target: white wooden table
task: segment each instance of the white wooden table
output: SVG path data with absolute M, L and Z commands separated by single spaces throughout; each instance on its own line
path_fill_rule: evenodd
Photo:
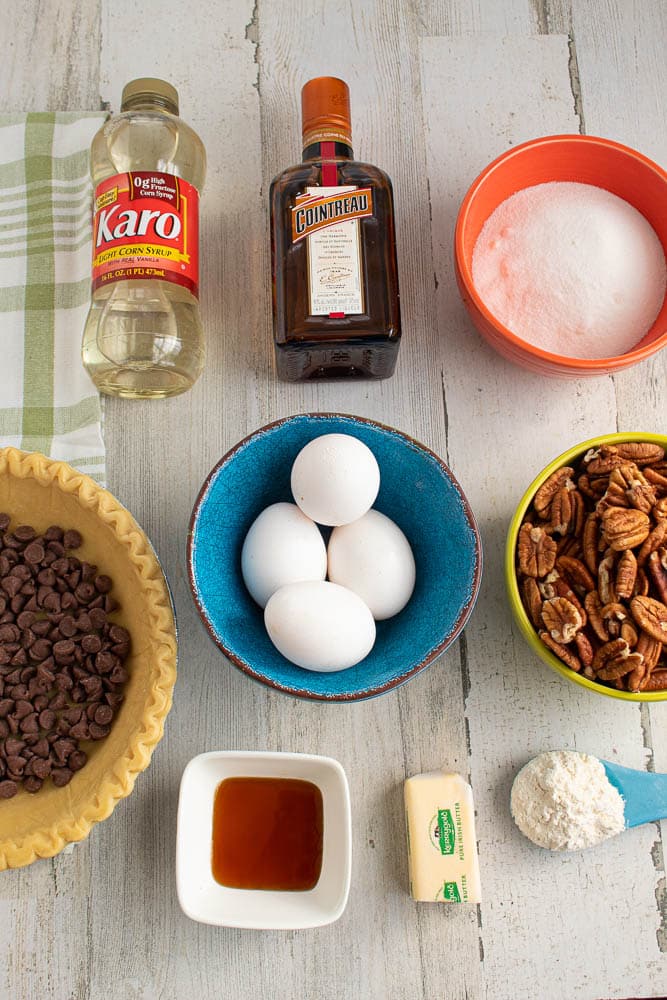
M 667 706 L 640 707 L 598 697 L 567 684 L 536 660 L 511 622 L 503 586 L 502 553 L 507 522 L 527 482 L 554 454 L 596 433 L 616 430 L 665 431 L 667 354 L 615 377 L 583 382 L 546 381 L 505 363 L 474 333 L 457 295 L 452 270 L 453 227 L 458 205 L 472 178 L 496 154 L 534 135 L 580 130 L 621 140 L 667 165 L 667 2 L 654 0 L 258 0 L 61 0 L 2 2 L 0 97 L 4 110 L 99 109 L 101 100 L 117 110 L 123 83 L 136 76 L 160 75 L 178 86 L 183 116 L 202 134 L 211 166 L 203 201 L 203 308 L 209 351 L 206 372 L 192 392 L 166 403 L 107 402 L 108 484 L 150 534 L 170 576 L 180 621 L 180 675 L 164 739 L 132 795 L 72 853 L 0 876 L 0 996 L 20 1000 L 142 1000 L 406 998 L 623 998 L 667 995 L 667 894 L 664 825 L 648 824 L 589 852 L 561 856 L 534 849 L 516 830 L 509 815 L 508 795 L 513 774 L 531 756 L 548 748 L 576 748 L 632 766 L 667 771 Z M 215 461 L 242 436 L 273 418 L 309 410 L 340 410 L 379 419 L 418 437 L 446 459 L 465 488 L 482 530 L 486 566 L 478 604 L 463 637 L 437 663 L 394 694 L 350 706 L 303 703 L 255 685 L 225 661 L 208 639 L 191 602 L 184 564 L 188 516 L 201 482 Z M 294 386 L 277 382 L 272 371 L 267 193 L 271 176 L 300 157 L 299 93 L 305 79 L 325 73 L 342 76 L 351 87 L 355 153 L 388 169 L 396 192 L 404 337 L 397 374 L 388 382 Z M 175 817 L 180 774 L 191 756 L 216 747 L 320 752 L 339 758 L 349 775 L 353 801 L 354 877 L 348 908 L 338 923 L 318 931 L 267 933 L 209 928 L 189 921 L 177 906 L 174 873 Z M 402 795 L 404 776 L 444 765 L 469 775 L 475 794 L 484 901 L 479 908 L 416 905 L 407 897 Z

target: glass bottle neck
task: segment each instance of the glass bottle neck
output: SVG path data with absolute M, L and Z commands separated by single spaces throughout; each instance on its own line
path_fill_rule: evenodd
M 351 146 L 345 143 L 336 141 L 317 141 L 309 145 L 304 148 L 302 157 L 303 161 L 316 160 L 322 160 L 338 158 L 347 159 L 353 159 L 353 151 Z
M 121 113 L 129 111 L 151 111 L 166 112 L 178 117 L 178 107 L 166 98 L 156 94 L 140 94 L 129 98 L 124 101 L 121 107 Z

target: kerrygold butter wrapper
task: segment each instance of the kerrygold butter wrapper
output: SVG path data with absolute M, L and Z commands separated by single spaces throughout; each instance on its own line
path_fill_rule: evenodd
M 412 898 L 418 901 L 463 903 L 480 903 L 481 891 L 474 821 L 474 808 L 471 786 L 458 774 L 439 771 L 413 776 L 405 781 L 404 791 L 406 814 L 410 891 Z

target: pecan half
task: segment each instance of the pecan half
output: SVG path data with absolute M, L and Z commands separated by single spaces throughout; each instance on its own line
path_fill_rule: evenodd
M 667 669 L 661 669 L 653 672 L 650 676 L 647 683 L 643 689 L 646 691 L 655 691 L 667 689 Z
M 605 494 L 607 481 L 605 477 L 591 477 L 583 473 L 578 479 L 577 483 L 579 490 L 591 500 L 596 501 L 600 499 Z
M 602 604 L 597 590 L 593 590 L 586 595 L 584 603 L 588 616 L 588 620 L 596 635 L 602 642 L 608 642 L 610 637 L 602 618 L 601 612 L 602 608 Z
M 647 666 L 641 654 L 636 654 L 640 656 L 640 660 L 631 672 L 627 676 L 627 690 L 631 692 L 635 693 L 642 689 L 642 685 L 648 681 L 649 673 Z
M 616 569 L 615 586 L 616 597 L 621 600 L 628 600 L 632 596 L 637 574 L 637 561 L 633 552 L 629 548 L 622 553 Z
M 647 468 L 645 471 L 645 476 L 648 482 L 652 484 L 660 496 L 664 497 L 667 492 L 667 474 L 664 472 L 657 469 Z
M 599 527 L 599 519 L 596 512 L 589 513 L 584 524 L 582 541 L 584 562 L 593 576 L 597 574 L 598 561 Z
M 651 553 L 667 542 L 667 520 L 659 520 L 655 528 L 648 534 L 640 549 L 637 557 L 638 565 L 642 566 Z
M 628 616 L 626 609 L 623 605 L 617 602 L 613 602 L 602 607 L 600 614 L 610 638 L 619 638 L 621 631 L 621 626 L 626 620 Z
M 663 603 L 667 604 L 667 547 L 661 546 L 652 552 L 648 558 L 647 565 L 647 573 L 652 579 L 660 599 Z
M 619 453 L 617 447 L 610 445 L 604 445 L 597 449 L 591 449 L 584 457 L 582 462 L 589 476 L 607 475 L 615 468 L 624 463 L 625 459 Z
M 632 596 L 646 596 L 649 592 L 649 583 L 647 575 L 643 569 L 638 569 Z
M 585 668 L 591 668 L 594 657 L 594 651 L 592 643 L 584 631 L 579 631 L 575 637 L 575 643 L 578 655 L 581 662 Z
M 641 631 L 638 638 L 635 652 L 641 653 L 649 671 L 652 671 L 658 665 L 662 650 L 662 644 L 657 640 L 645 632 Z
M 571 669 L 575 672 L 581 672 L 581 663 L 577 656 L 566 646 L 559 643 L 552 639 L 548 632 L 540 631 L 539 636 L 543 643 L 553 652 Z
M 637 631 L 633 623 L 626 618 L 626 620 L 622 622 L 620 629 L 620 637 L 624 639 L 628 644 L 628 645 L 632 650 L 636 646 L 638 639 Z
M 613 553 L 604 556 L 598 567 L 598 591 L 603 604 L 613 603 L 616 599 L 615 586 L 615 561 Z
M 536 577 L 547 575 L 554 567 L 557 549 L 556 543 L 541 527 L 525 524 L 520 529 L 518 541 L 518 548 L 519 568 L 524 575 Z
M 541 617 L 542 599 L 535 577 L 526 577 L 522 584 L 523 603 L 527 610 L 533 626 L 538 630 L 543 628 L 542 615 Z
M 544 602 L 542 606 L 542 617 L 545 626 L 552 638 L 558 643 L 569 644 L 583 625 L 582 617 L 575 605 L 565 598 L 558 597 Z
M 625 442 L 619 444 L 616 448 L 617 453 L 625 460 L 633 462 L 638 465 L 642 466 L 657 463 L 662 461 L 665 455 L 664 449 L 660 445 L 647 442 Z
M 638 596 L 633 598 L 630 605 L 633 617 L 642 630 L 661 643 L 667 643 L 667 606 L 662 602 L 648 596 Z
M 583 605 L 576 594 L 571 588 L 566 579 L 562 577 L 558 577 L 554 582 L 553 587 L 553 594 L 549 595 L 549 600 L 553 597 L 561 597 L 565 598 L 572 603 L 579 612 L 581 616 L 583 625 L 587 624 L 587 615 Z
M 649 536 L 650 526 L 650 519 L 644 512 L 639 510 L 610 507 L 602 515 L 602 533 L 608 545 L 615 551 L 620 551 L 640 545 Z
M 574 489 L 574 484 L 572 480 L 573 469 L 566 466 L 557 470 L 549 476 L 536 493 L 533 502 L 533 506 L 538 515 L 543 518 L 547 517 L 548 511 L 555 493 L 562 487 L 568 488 L 565 484 L 570 483 L 569 489 Z
M 634 653 L 630 653 L 626 656 L 619 656 L 608 662 L 603 668 L 598 671 L 598 677 L 603 680 L 608 681 L 613 681 L 642 668 L 643 664 L 641 654 Z
M 657 498 L 653 487 L 634 463 L 626 463 L 614 469 L 610 474 L 608 487 L 604 495 L 598 503 L 596 510 L 601 515 L 608 506 L 631 507 L 641 510 L 648 514 Z
M 652 513 L 655 520 L 660 521 L 667 519 L 667 496 L 664 496 L 662 499 L 658 500 L 653 509 Z
M 618 658 L 627 658 L 630 652 L 627 644 L 624 639 L 617 638 L 606 643 L 597 650 L 594 656 L 592 667 L 598 673 L 609 664 Z M 622 676 L 622 674 L 618 674 L 615 676 Z
M 581 560 L 567 556 L 560 556 L 555 563 L 558 570 L 562 575 L 566 576 L 571 586 L 578 589 L 583 593 L 587 592 L 595 588 L 595 581 L 585 565 Z

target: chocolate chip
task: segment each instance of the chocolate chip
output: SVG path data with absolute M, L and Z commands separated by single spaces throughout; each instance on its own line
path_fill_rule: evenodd
M 107 622 L 107 613 L 101 608 L 95 608 L 89 611 L 89 615 L 92 627 L 96 629 L 102 629 Z
M 43 785 L 43 781 L 37 777 L 31 775 L 24 780 L 23 785 L 26 791 L 33 794 L 39 791 Z
M 37 533 L 33 527 L 28 525 L 23 525 L 16 528 L 13 536 L 23 543 L 30 542 L 35 538 Z
M 78 771 L 84 766 L 88 759 L 87 754 L 82 750 L 77 750 L 72 752 L 68 760 L 69 768 L 73 771 Z
M 55 724 L 56 720 L 56 715 L 54 711 L 50 709 L 45 709 L 39 713 L 39 724 L 42 729 L 51 730 Z
M 103 726 L 91 721 L 89 728 L 90 738 L 95 741 L 103 739 L 107 736 L 110 730 L 110 725 L 105 725 Z
M 32 771 L 35 776 L 43 780 L 45 780 L 51 774 L 51 761 L 41 756 L 33 759 Z
M 82 543 L 82 535 L 74 528 L 64 532 L 63 540 L 63 544 L 65 548 L 70 550 L 79 548 Z
M 45 598 L 42 605 L 46 611 L 58 613 L 61 609 L 61 598 L 58 592 L 53 589 Z
M 6 761 L 8 770 L 17 775 L 22 775 L 25 767 L 25 760 L 23 756 L 17 755 L 7 755 Z
M 128 643 L 129 645 L 130 637 L 129 632 L 124 627 L 114 624 L 113 624 L 109 631 L 109 636 L 113 643 Z
M 75 648 L 74 642 L 70 639 L 65 639 L 57 642 L 53 645 L 53 654 L 57 663 L 61 662 L 73 655 Z
M 51 778 L 55 787 L 63 787 L 71 781 L 74 772 L 68 768 L 54 768 L 51 773 Z
M 92 583 L 80 583 L 75 590 L 75 596 L 80 603 L 87 604 L 95 598 L 96 594 L 95 588 Z
M 101 674 L 105 674 L 111 672 L 118 663 L 117 658 L 112 653 L 103 650 L 96 655 L 95 662 L 96 670 Z
M 7 799 L 12 797 L 18 793 L 18 784 L 12 780 L 5 780 L 0 782 L 0 798 Z
M 113 711 L 109 705 L 99 705 L 96 709 L 94 717 L 95 722 L 101 726 L 105 726 L 110 724 L 113 718 Z
M 39 638 L 34 642 L 29 651 L 33 660 L 40 662 L 50 656 L 53 648 L 52 642 L 48 639 L 44 638 Z
M 37 713 L 34 712 L 24 718 L 20 723 L 20 729 L 22 733 L 28 734 L 39 733 L 39 728 Z
M 58 526 L 54 525 L 49 527 L 44 534 L 44 538 L 48 541 L 61 541 L 64 533 L 62 528 Z
M 89 738 L 88 724 L 87 719 L 83 718 L 75 725 L 71 727 L 70 735 L 78 740 L 85 740 Z
M 31 544 L 27 545 L 23 553 L 23 556 L 27 563 L 34 565 L 41 563 L 45 554 L 45 549 L 39 541 L 33 541 Z
M 81 642 L 81 649 L 87 654 L 97 654 L 102 648 L 102 642 L 98 635 L 92 634 L 83 635 Z

